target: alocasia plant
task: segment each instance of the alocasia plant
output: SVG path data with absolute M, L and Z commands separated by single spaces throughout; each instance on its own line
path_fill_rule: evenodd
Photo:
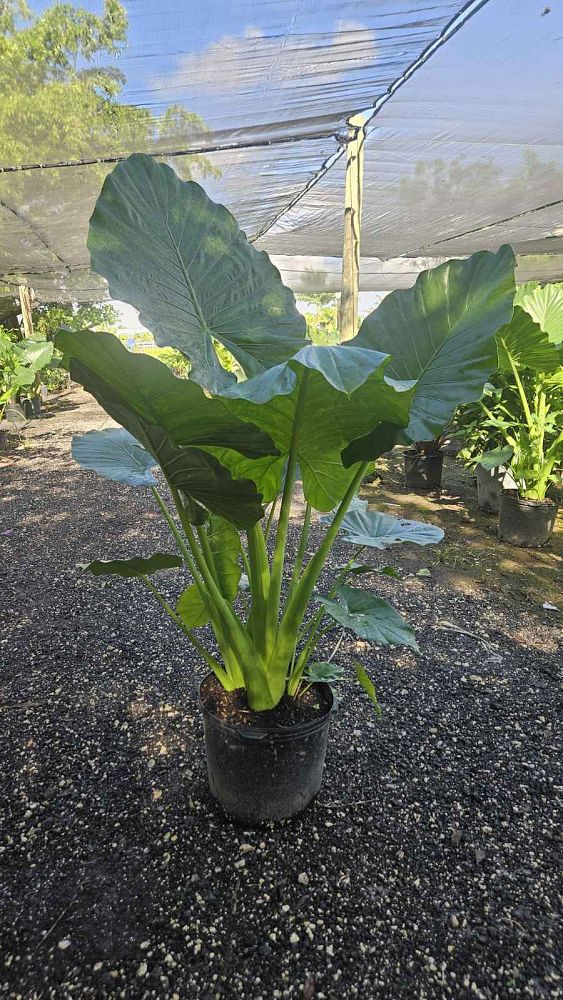
M 107 572 L 140 576 L 225 688 L 245 687 L 249 706 L 257 711 L 275 707 L 286 693 L 295 696 L 324 671 L 312 661 L 316 645 L 328 627 L 342 627 L 381 644 L 416 644 L 412 629 L 387 602 L 348 583 L 359 571 L 354 559 L 341 569 L 328 595 L 314 595 L 320 576 L 339 531 L 349 541 L 382 549 L 393 543 L 439 541 L 441 529 L 371 513 L 357 504 L 356 492 L 369 466 L 407 432 L 416 436 L 439 433 L 459 403 L 479 397 L 495 360 L 495 331 L 512 317 L 514 257 L 508 248 L 444 265 L 420 278 L 415 291 L 396 292 L 365 322 L 357 338 L 346 346 L 317 347 L 307 342 L 295 301 L 266 255 L 251 247 L 226 208 L 213 204 L 197 184 L 181 182 L 169 167 L 137 153 L 116 167 L 105 183 L 91 222 L 89 243 L 94 268 L 107 278 L 112 294 L 134 305 L 160 345 L 174 346 L 191 361 L 190 380 L 176 378 L 156 359 L 130 354 L 111 334 L 61 331 L 56 340 L 74 379 L 80 381 L 124 429 L 91 433 L 74 439 L 73 455 L 85 467 L 122 482 L 151 490 L 170 528 L 178 552 L 140 560 L 111 560 Z M 180 558 L 191 578 L 172 608 L 149 577 L 155 565 L 163 567 Z M 297 480 L 301 480 L 305 506 L 295 558 L 288 559 L 290 515 Z M 217 341 L 230 351 L 247 378 L 237 382 L 221 367 L 213 346 Z M 309 532 L 314 510 L 328 515 L 324 537 L 308 553 Z M 209 623 L 220 655 L 212 654 L 196 630 Z M 355 675 L 376 705 L 374 687 L 360 663 Z M 168 497 L 151 470 L 159 465 Z M 244 600 L 237 601 L 237 589 L 244 578 Z M 99 559 L 90 568 L 100 574 L 104 565 Z

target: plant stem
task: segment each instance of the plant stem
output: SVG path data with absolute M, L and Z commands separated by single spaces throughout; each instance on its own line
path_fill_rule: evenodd
M 511 354 L 508 350 L 504 341 L 502 342 L 508 357 L 519 395 L 524 412 L 529 431 L 532 432 L 533 421 L 527 397 L 514 360 Z
M 276 645 L 273 657 L 284 660 L 289 664 L 296 635 L 315 586 L 347 510 L 367 470 L 370 466 L 370 462 L 364 462 L 358 468 L 335 514 L 323 541 L 309 562 L 288 601 L 279 627 Z
M 272 502 L 270 510 L 268 516 L 264 536 L 265 542 L 267 542 L 270 534 L 276 507 L 277 506 L 278 496 L 276 496 Z
M 271 570 L 271 579 L 268 598 L 267 617 L 268 632 L 272 633 L 278 623 L 286 548 L 291 507 L 294 489 L 300 433 L 303 416 L 303 408 L 302 403 L 306 389 L 308 374 L 305 370 L 300 384 L 296 404 L 295 417 L 293 425 L 280 511 L 276 534 L 276 538 Z
M 289 594 L 291 594 L 299 577 L 303 563 L 305 553 L 309 534 L 312 510 L 311 506 L 307 501 L 301 535 L 293 570 L 289 585 Z
M 226 673 L 221 665 L 205 648 L 168 603 L 160 592 L 155 586 L 147 575 L 143 574 L 141 577 L 148 588 L 156 598 L 158 602 L 175 623 L 183 632 L 196 650 L 204 659 L 207 664 L 214 672 L 218 676 L 222 683 Z

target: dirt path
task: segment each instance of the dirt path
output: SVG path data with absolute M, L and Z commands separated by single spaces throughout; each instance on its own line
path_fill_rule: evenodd
M 74 390 L 25 437 L 30 444 L 0 468 L 0 783 L 0 996 L 26 1000 L 106 998 L 182 1000 L 362 997 L 366 1000 L 498 1000 L 563 996 L 557 973 L 557 913 L 560 783 L 558 730 L 561 616 L 540 606 L 555 592 L 556 554 L 523 555 L 500 547 L 472 505 L 471 486 L 449 465 L 450 493 L 441 500 L 405 498 L 395 468 L 388 467 L 376 503 L 400 503 L 399 512 L 442 523 L 447 535 L 444 545 L 423 551 L 397 547 L 367 558 L 399 569 L 401 580 L 367 575 L 362 582 L 391 600 L 415 627 L 421 652 L 369 647 L 347 636 L 336 659 L 346 667 L 359 655 L 375 681 L 385 713 L 379 722 L 354 684 L 345 684 L 341 708 L 334 718 L 325 781 L 319 799 L 296 821 L 245 831 L 224 819 L 207 792 L 196 684 L 203 670 L 136 581 L 105 582 L 80 576 L 75 564 L 98 556 L 147 554 L 172 544 L 149 496 L 80 471 L 69 458 L 71 434 L 109 423 L 88 395 Z M 172 601 L 180 584 L 174 574 L 162 575 L 162 586 Z M 343 544 L 334 552 L 334 566 L 352 555 Z M 312 552 L 323 530 L 316 524 L 309 544 Z M 412 575 L 422 565 L 432 576 Z

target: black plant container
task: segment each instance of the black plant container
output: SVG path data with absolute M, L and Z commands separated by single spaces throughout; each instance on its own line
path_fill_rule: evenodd
M 500 540 L 508 542 L 515 546 L 537 548 L 547 544 L 552 537 L 556 521 L 558 508 L 557 504 L 548 499 L 542 501 L 522 499 L 512 491 L 504 491 L 501 496 L 498 535 Z
M 333 703 L 333 694 L 328 684 L 316 684 L 315 688 L 326 707 L 326 713 L 312 721 L 298 723 L 287 728 L 238 727 L 224 722 L 211 713 L 201 699 L 207 677 L 200 686 L 200 704 L 203 714 L 210 790 L 225 812 L 244 824 L 253 825 L 271 820 L 288 818 L 302 811 L 319 791 L 322 780 L 330 719 Z
M 443 462 L 443 454 L 439 451 L 428 454 L 414 450 L 404 451 L 405 484 L 407 488 L 416 491 L 440 490 L 441 485 Z

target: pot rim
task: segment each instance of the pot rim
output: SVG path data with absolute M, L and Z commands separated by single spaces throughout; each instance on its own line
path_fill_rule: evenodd
M 289 727 L 259 726 L 239 726 L 225 722 L 212 713 L 204 704 L 202 698 L 202 687 L 209 677 L 216 677 L 212 672 L 208 672 L 198 685 L 198 703 L 203 715 L 216 729 L 233 734 L 241 738 L 253 741 L 258 741 L 268 738 L 277 742 L 289 742 L 306 737 L 318 731 L 327 724 L 334 709 L 334 694 L 330 685 L 325 682 L 316 682 L 314 686 L 322 689 L 324 694 L 329 697 L 329 705 L 324 713 L 311 720 L 304 722 L 299 722 Z
M 545 507 L 550 509 L 554 508 L 558 509 L 559 505 L 557 502 L 547 497 L 543 500 L 537 500 L 520 497 L 516 489 L 503 489 L 500 497 L 514 505 L 535 508 Z

